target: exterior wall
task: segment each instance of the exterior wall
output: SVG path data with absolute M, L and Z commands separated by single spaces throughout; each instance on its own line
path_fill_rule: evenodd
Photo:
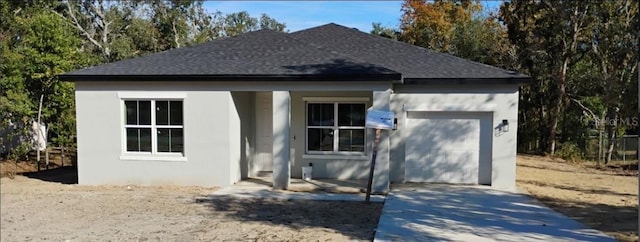
M 361 156 L 345 155 L 313 155 L 305 154 L 306 150 L 306 110 L 304 98 L 323 97 L 328 97 L 327 101 L 331 100 L 335 101 L 345 97 L 361 97 L 367 99 L 367 107 L 370 107 L 372 103 L 372 91 L 334 92 L 311 92 L 301 91 L 299 92 L 291 92 L 291 155 L 292 159 L 291 168 L 291 176 L 295 178 L 301 178 L 302 174 L 302 167 L 307 166 L 312 162 L 313 168 L 312 174 L 313 178 L 352 179 L 366 179 L 369 174 L 370 161 L 372 148 L 371 141 L 374 138 L 372 130 L 367 129 L 366 134 L 366 154 Z
M 498 135 L 492 134 L 491 153 L 492 166 L 491 171 L 492 176 L 491 181 L 492 186 L 508 189 L 515 189 L 515 184 L 517 117 L 519 89 L 519 85 L 489 86 L 413 86 L 399 86 L 394 87 L 394 92 L 391 96 L 391 110 L 396 113 L 398 121 L 398 130 L 391 131 L 390 176 L 391 182 L 404 182 L 405 138 L 408 134 L 404 132 L 406 125 L 407 109 L 430 111 L 452 111 L 491 112 L 493 122 L 492 127 L 497 128 L 503 119 L 507 119 L 509 123 L 509 132 Z
M 232 101 L 229 106 L 230 113 L 229 117 L 230 127 L 230 142 L 233 146 L 229 151 L 233 156 L 230 161 L 231 163 L 231 181 L 232 183 L 248 177 L 250 165 L 252 161 L 255 148 L 254 142 L 255 126 L 254 122 L 255 118 L 255 109 L 254 111 L 255 96 L 255 92 L 239 92 L 231 91 Z
M 219 90 L 214 86 L 194 87 L 182 84 L 170 83 L 124 82 L 76 82 L 76 99 L 79 183 L 88 185 L 107 184 L 130 184 L 145 185 L 166 184 L 212 186 L 229 185 L 240 179 L 242 170 L 248 156 L 240 150 L 250 151 L 252 138 L 250 129 L 243 129 L 251 119 L 243 119 L 251 115 L 250 94 L 235 93 Z M 166 96 L 184 96 L 184 159 L 150 157 L 135 157 L 123 155 L 123 110 L 121 106 L 121 97 L 124 93 L 129 96 L 143 95 L 141 97 Z
M 301 178 L 301 167 L 313 163 L 313 178 L 364 179 L 368 177 L 374 131 L 366 130 L 366 153 L 360 156 L 322 155 L 306 155 L 306 117 L 305 98 L 339 98 L 363 98 L 367 100 L 367 108 L 374 104 L 374 93 L 389 90 L 389 83 L 260 83 L 182 82 L 178 83 L 158 82 L 76 82 L 79 184 L 167 184 L 212 186 L 229 185 L 248 175 L 255 148 L 255 110 L 255 91 L 290 91 L 290 157 L 291 177 Z M 491 184 L 496 187 L 513 188 L 515 184 L 518 85 L 490 86 L 465 86 L 395 85 L 391 96 L 390 110 L 395 112 L 398 120 L 398 130 L 387 131 L 390 142 L 388 170 L 378 175 L 388 175 L 391 182 L 404 182 L 405 131 L 407 108 L 434 111 L 457 111 L 490 112 L 494 129 L 504 119 L 509 120 L 509 133 L 493 137 L 491 142 L 492 170 Z M 121 93 L 148 95 L 183 95 L 184 102 L 185 159 L 136 159 L 123 155 L 123 112 L 120 98 Z

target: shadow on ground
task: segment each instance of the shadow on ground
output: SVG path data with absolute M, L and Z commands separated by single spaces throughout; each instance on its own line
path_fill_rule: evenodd
M 259 222 L 288 227 L 298 230 L 305 228 L 324 228 L 346 236 L 353 240 L 372 240 L 382 209 L 382 203 L 374 203 L 366 204 L 362 202 L 330 201 L 296 200 L 268 199 L 248 199 L 229 196 L 208 196 L 196 199 L 196 203 L 203 204 L 217 214 L 223 213 L 225 217 L 236 220 Z
M 73 166 L 64 166 L 66 167 L 61 167 L 35 172 L 30 172 L 22 173 L 23 176 L 44 181 L 50 182 L 54 182 L 64 184 L 78 184 L 78 176 L 77 167 Z
M 618 206 L 571 201 L 552 197 L 536 195 L 531 195 L 553 209 L 592 228 L 594 228 L 606 233 L 614 235 L 619 241 L 637 241 L 638 217 L 638 208 L 635 206 Z M 635 196 L 629 199 L 636 199 Z
M 382 222 L 378 228 L 379 237 L 376 233 L 376 239 L 387 240 L 395 240 L 399 239 L 408 241 L 419 240 L 450 241 L 472 241 L 483 240 L 514 241 L 614 241 L 595 230 L 590 230 L 581 224 L 549 209 L 528 196 L 494 190 L 460 186 L 433 186 L 422 188 L 412 188 L 394 191 L 392 197 L 388 197 L 385 206 L 385 211 L 381 218 Z M 596 206 L 584 207 L 585 210 L 598 209 Z M 396 209 L 387 209 L 388 206 Z
M 592 194 L 606 195 L 619 196 L 623 197 L 628 196 L 635 198 L 637 194 L 625 193 L 621 193 L 613 191 L 607 189 L 595 188 L 590 187 L 586 188 L 574 186 L 561 184 L 556 184 L 554 183 L 531 180 L 518 179 L 518 182 L 526 184 L 529 184 L 537 186 L 548 187 L 559 189 L 574 191 Z

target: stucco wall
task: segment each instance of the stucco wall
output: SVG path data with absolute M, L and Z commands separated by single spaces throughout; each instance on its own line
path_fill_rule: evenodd
M 373 133 L 370 129 L 366 133 L 366 154 L 358 156 L 325 155 L 321 156 L 305 154 L 305 98 L 324 97 L 357 97 L 367 99 L 367 108 L 373 104 L 373 93 L 361 89 L 385 90 L 390 86 L 382 83 L 307 83 L 238 83 L 204 82 L 182 83 L 160 82 L 77 82 L 76 89 L 79 184 L 169 184 L 213 186 L 218 185 L 228 185 L 247 176 L 255 144 L 255 108 L 255 91 L 282 90 L 291 90 L 291 128 L 290 133 L 291 177 L 301 177 L 301 167 L 313 163 L 313 178 L 364 179 L 368 177 Z M 389 168 L 391 182 L 404 182 L 404 142 L 407 107 L 429 110 L 461 109 L 476 112 L 486 112 L 490 109 L 494 128 L 502 119 L 509 119 L 511 131 L 499 136 L 492 136 L 491 152 L 492 160 L 492 186 L 513 188 L 515 179 L 518 85 L 494 86 L 408 86 L 396 85 L 391 96 L 391 110 L 395 112 L 398 119 L 398 130 L 389 131 L 391 146 Z M 149 95 L 184 95 L 185 148 L 186 160 L 178 161 L 131 159 L 120 157 L 123 153 L 121 93 Z
M 503 119 L 509 120 L 509 132 L 498 135 L 492 134 L 491 153 L 492 166 L 491 171 L 492 176 L 491 181 L 492 186 L 510 189 L 515 187 L 517 117 L 519 89 L 517 85 L 491 86 L 467 86 L 458 85 L 454 86 L 395 86 L 391 99 L 391 108 L 396 114 L 398 121 L 398 130 L 391 132 L 390 176 L 391 182 L 404 182 L 405 166 L 405 151 L 404 136 L 409 135 L 405 131 L 407 114 L 406 109 L 437 111 L 453 111 L 490 112 L 492 116 L 492 127 L 496 128 Z
M 305 124 L 306 120 L 305 102 L 304 98 L 325 97 L 333 97 L 326 100 L 328 101 L 346 97 L 361 97 L 367 99 L 366 103 L 367 108 L 371 106 L 372 100 L 372 92 L 359 92 L 355 91 L 351 92 L 291 92 L 291 154 L 292 158 L 291 171 L 291 177 L 300 178 L 302 174 L 301 167 L 313 163 L 313 178 L 361 179 L 364 179 L 368 177 L 371 150 L 372 148 L 370 142 L 373 138 L 372 131 L 366 130 L 366 154 L 359 156 L 331 155 L 312 155 L 306 154 L 305 141 L 306 128 Z
M 240 149 L 251 150 L 249 141 L 253 140 L 249 130 L 243 132 L 241 128 L 248 123 L 239 121 L 242 117 L 251 116 L 251 94 L 239 93 L 233 95 L 228 91 L 223 91 L 214 86 L 209 87 L 205 86 L 195 87 L 178 83 L 112 82 L 77 82 L 76 87 L 76 99 L 79 183 L 92 185 L 97 184 L 137 184 L 141 185 L 168 184 L 209 186 L 228 185 L 240 179 L 243 164 L 247 164 L 242 159 L 247 157 Z M 175 95 L 184 97 L 184 138 L 185 160 L 179 161 L 171 159 L 161 160 L 153 160 L 123 157 L 123 112 L 120 97 L 123 93 L 130 96 L 140 95 L 146 97 Z M 241 110 L 235 109 L 236 104 Z
M 248 92 L 244 91 L 240 92 L 233 91 L 231 94 L 232 100 L 229 104 L 230 113 L 229 118 L 230 125 L 229 129 L 230 135 L 230 143 L 232 146 L 229 151 L 231 155 L 230 164 L 231 173 L 230 182 L 235 182 L 241 179 L 248 177 L 249 171 L 249 165 L 253 156 L 254 149 L 255 119 L 255 109 L 254 111 L 255 96 L 255 92 Z

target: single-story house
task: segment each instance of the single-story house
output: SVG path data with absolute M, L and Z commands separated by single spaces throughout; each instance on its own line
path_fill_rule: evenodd
M 272 172 L 274 189 L 287 189 L 291 178 L 301 178 L 301 167 L 313 164 L 313 178 L 348 179 L 364 179 L 368 178 L 374 131 L 365 127 L 366 110 L 385 110 L 394 112 L 397 129 L 382 132 L 377 157 L 373 188 L 374 192 L 386 192 L 391 182 L 434 182 L 488 185 L 510 189 L 515 186 L 517 116 L 520 85 L 531 79 L 524 75 L 370 34 L 335 24 L 328 24 L 290 33 L 263 30 L 74 71 L 59 76 L 63 80 L 76 82 L 78 177 L 80 184 L 164 184 L 214 186 L 225 186 L 262 172 Z

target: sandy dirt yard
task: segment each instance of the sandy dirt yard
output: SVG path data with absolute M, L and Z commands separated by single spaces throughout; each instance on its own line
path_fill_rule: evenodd
M 69 185 L 16 175 L 13 179 L 6 177 L 0 179 L 0 206 L 1 212 L 0 241 L 6 242 L 17 241 L 236 241 L 319 241 L 372 240 L 382 207 L 381 203 L 365 204 L 361 202 L 291 201 L 255 199 L 242 199 L 209 196 L 216 188 L 159 186 L 154 187 L 124 186 L 91 186 Z
M 638 179 L 636 171 L 627 171 L 616 169 L 596 169 L 592 164 L 584 163 L 575 163 L 536 156 L 519 155 L 517 162 L 517 185 L 553 209 L 581 222 L 586 225 L 604 232 L 622 241 L 637 241 L 638 219 Z

